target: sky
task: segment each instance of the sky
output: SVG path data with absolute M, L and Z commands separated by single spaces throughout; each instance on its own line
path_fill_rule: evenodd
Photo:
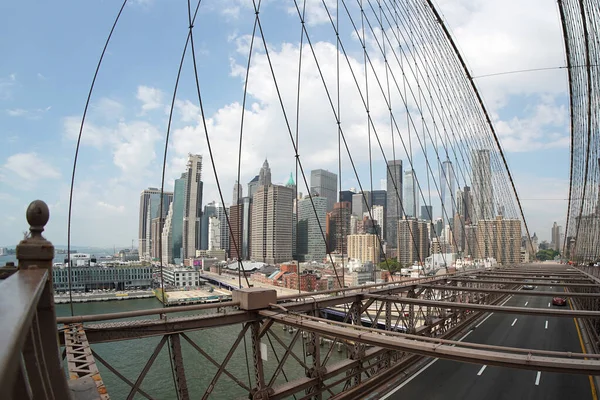
M 60 2 L 2 2 L 0 15 L 10 16 L 0 24 L 0 150 L 0 246 L 16 245 L 27 227 L 24 213 L 29 201 L 40 198 L 48 203 L 52 214 L 45 236 L 58 245 L 66 244 L 70 181 L 80 124 L 96 65 L 121 2 L 113 0 L 85 2 L 71 0 Z M 108 47 L 95 84 L 81 138 L 74 185 L 71 243 L 76 246 L 137 246 L 139 194 L 146 187 L 160 187 L 169 113 L 180 59 L 188 31 L 187 3 L 162 0 L 132 0 L 127 3 Z M 569 176 L 569 115 L 567 77 L 565 66 L 564 47 L 555 0 L 437 0 L 437 5 L 468 66 L 489 111 L 515 181 L 531 233 L 536 232 L 540 240 L 550 240 L 551 223 L 565 224 Z M 241 175 L 244 193 L 266 157 L 270 162 L 274 183 L 285 183 L 294 167 L 294 150 L 288 133 L 295 131 L 300 24 L 294 1 L 264 0 L 261 4 L 261 23 L 288 119 L 283 116 L 260 35 L 255 37 L 256 54 L 249 72 L 244 121 Z M 203 1 L 194 27 L 194 44 L 205 118 L 219 180 L 226 204 L 231 202 L 233 184 L 237 176 L 238 145 L 246 69 L 255 13 L 250 0 L 207 1 Z M 188 51 L 182 70 L 167 147 L 164 190 L 172 190 L 173 180 L 183 173 L 188 152 L 203 154 L 204 203 L 219 199 L 198 102 L 192 57 Z M 338 171 L 337 130 L 325 92 L 305 41 L 304 45 L 298 150 L 306 173 L 317 168 Z M 363 186 L 371 186 L 368 155 L 363 149 L 366 125 L 348 68 L 340 73 L 341 114 Z M 335 76 L 336 42 L 326 11 L 318 0 L 306 0 L 306 26 L 325 77 Z M 361 46 L 347 19 L 340 18 L 340 36 L 348 51 L 350 63 L 359 71 L 364 67 Z M 377 190 L 386 172 L 381 155 L 374 155 L 372 185 Z M 358 187 L 347 158 L 343 157 L 342 189 Z M 372 113 L 387 114 L 386 106 L 373 95 Z M 490 76 L 483 75 L 539 68 L 554 68 L 540 71 Z M 337 1 L 327 0 L 328 10 L 335 13 Z M 347 2 L 351 11 L 358 2 Z M 298 190 L 305 193 L 302 181 Z M 376 42 L 367 40 L 369 48 Z

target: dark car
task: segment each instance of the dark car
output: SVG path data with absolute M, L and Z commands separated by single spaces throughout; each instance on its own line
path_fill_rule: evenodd
M 554 297 L 552 300 L 552 305 L 557 306 L 566 306 L 566 299 L 562 297 Z
M 532 290 L 535 288 L 533 287 L 535 286 L 528 284 L 523 286 L 523 290 Z

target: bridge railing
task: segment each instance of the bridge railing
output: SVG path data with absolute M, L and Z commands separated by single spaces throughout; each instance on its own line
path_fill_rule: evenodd
M 41 201 L 33 201 L 27 209 L 27 219 L 30 225 L 30 231 L 17 247 L 18 269 L 11 266 L 3 269 L 4 279 L 0 283 L 0 314 L 2 321 L 0 325 L 0 386 L 3 399 L 67 399 L 71 398 L 60 358 L 54 304 L 51 268 L 54 255 L 54 246 L 41 235 L 49 217 L 48 205 Z

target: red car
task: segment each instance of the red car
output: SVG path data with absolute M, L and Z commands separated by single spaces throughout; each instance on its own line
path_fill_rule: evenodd
M 552 305 L 559 306 L 565 306 L 566 304 L 566 299 L 562 297 L 554 297 L 552 300 Z

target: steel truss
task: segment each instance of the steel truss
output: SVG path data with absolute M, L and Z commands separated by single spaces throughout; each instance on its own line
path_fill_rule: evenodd
M 91 354 L 130 387 L 129 399 L 137 393 L 150 400 L 154 397 L 140 388 L 148 371 L 163 348 L 169 346 L 176 379 L 176 389 L 181 399 L 190 398 L 181 348 L 183 341 L 216 369 L 211 381 L 203 390 L 202 399 L 208 399 L 224 376 L 254 399 L 281 399 L 293 396 L 298 399 L 343 398 L 359 398 L 389 382 L 425 356 L 525 369 L 600 375 L 600 355 L 542 351 L 460 342 L 453 339 L 481 319 L 488 311 L 568 317 L 576 317 L 583 327 L 598 333 L 600 280 L 593 275 L 580 270 L 568 271 L 564 268 L 535 269 L 539 276 L 560 276 L 560 285 L 570 288 L 564 295 L 572 299 L 573 310 L 539 309 L 499 306 L 509 294 L 518 294 L 523 280 L 513 280 L 516 272 L 507 268 L 452 277 L 443 276 L 390 285 L 378 285 L 365 290 L 350 288 L 337 295 L 316 292 L 309 295 L 287 296 L 264 310 L 245 310 L 243 305 L 213 308 L 212 313 L 194 316 L 97 323 L 84 326 L 88 342 L 92 344 L 154 336 L 161 337 L 140 374 L 133 382 L 125 378 L 118 370 L 90 348 Z M 190 337 L 187 332 L 224 327 L 239 329 L 231 348 L 221 361 L 209 355 L 207 345 Z M 234 353 L 242 351 L 242 343 L 248 336 L 251 383 L 228 367 Z M 332 309 L 343 310 L 343 318 L 338 322 L 324 318 L 326 311 Z M 265 351 L 276 360 L 274 368 L 264 369 Z M 299 365 L 304 375 L 291 374 L 290 363 Z M 285 339 L 281 337 L 282 325 L 293 333 Z M 346 357 L 341 361 L 333 361 L 332 355 L 336 351 Z M 490 281 L 481 278 L 492 274 L 498 278 Z M 84 316 L 79 319 L 93 321 L 94 316 Z M 528 295 L 541 295 L 541 292 L 531 291 Z M 121 314 L 112 314 L 112 319 L 121 318 Z M 571 281 L 582 282 L 568 286 Z M 555 293 L 543 292 L 548 297 Z

